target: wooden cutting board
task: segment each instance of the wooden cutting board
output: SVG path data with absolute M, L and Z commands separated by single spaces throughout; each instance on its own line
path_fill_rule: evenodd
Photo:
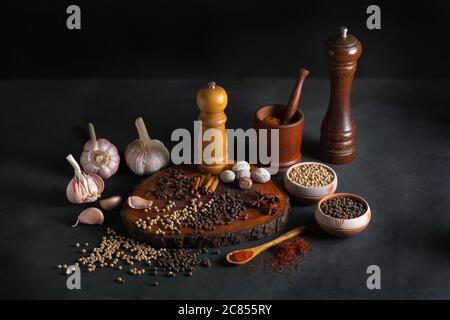
M 135 225 L 135 221 L 140 218 L 153 217 L 161 213 L 144 212 L 144 210 L 138 210 L 130 208 L 126 202 L 121 212 L 123 221 L 131 236 L 138 241 L 144 242 L 156 248 L 164 247 L 169 248 L 186 248 L 195 247 L 199 248 L 208 247 L 218 247 L 232 245 L 247 241 L 261 239 L 281 230 L 287 222 L 289 207 L 289 198 L 272 180 L 264 184 L 254 183 L 252 189 L 245 191 L 240 189 L 236 183 L 228 184 L 220 183 L 215 193 L 220 193 L 228 191 L 234 194 L 239 193 L 242 200 L 247 201 L 253 200 L 255 196 L 254 192 L 255 190 L 276 195 L 280 200 L 277 213 L 272 215 L 265 214 L 261 209 L 253 208 L 248 205 L 245 212 L 248 216 L 248 220 L 235 220 L 232 224 L 226 225 L 217 225 L 213 231 L 202 231 L 202 234 L 198 234 L 191 228 L 186 227 L 181 229 L 181 233 L 177 235 L 156 235 L 153 230 L 142 230 Z M 160 175 L 164 175 L 167 169 L 163 169 L 152 176 L 144 180 L 135 190 L 132 195 L 139 196 L 153 201 L 160 208 L 166 206 L 167 200 L 157 200 L 154 196 L 149 195 L 149 191 L 154 190 Z M 192 177 L 200 175 L 194 166 L 179 166 L 187 175 Z M 181 201 L 170 199 L 176 202 L 178 208 L 183 207 L 189 200 L 185 201 Z M 202 195 L 201 201 L 205 202 L 209 199 L 210 195 Z

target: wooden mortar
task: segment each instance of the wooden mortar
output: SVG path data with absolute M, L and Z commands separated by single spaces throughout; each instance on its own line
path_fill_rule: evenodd
M 255 127 L 257 130 L 262 129 L 268 129 L 267 136 L 267 151 L 270 157 L 271 143 L 272 145 L 270 129 L 279 129 L 279 159 L 278 164 L 272 162 L 271 166 L 275 166 L 278 165 L 279 169 L 277 175 L 282 176 L 287 170 L 291 166 L 301 161 L 301 147 L 304 124 L 304 115 L 302 111 L 298 110 L 295 112 L 290 123 L 277 125 L 270 125 L 264 121 L 265 118 L 270 117 L 282 118 L 286 111 L 286 106 L 281 104 L 271 104 L 262 107 L 255 112 Z M 264 166 L 270 166 L 266 164 L 260 164 Z M 259 141 L 259 130 L 257 134 Z

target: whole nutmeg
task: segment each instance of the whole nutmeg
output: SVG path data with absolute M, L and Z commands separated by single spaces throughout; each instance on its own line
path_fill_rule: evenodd
M 236 174 L 238 171 L 245 170 L 250 171 L 250 164 L 248 162 L 244 161 L 238 161 L 233 165 L 232 169 Z
M 252 179 L 259 183 L 265 183 L 269 181 L 270 181 L 271 177 L 269 171 L 263 168 L 258 168 L 254 171 L 253 171 L 251 175 Z
M 245 177 L 239 180 L 239 187 L 244 190 L 248 190 L 252 187 L 253 183 L 251 178 Z
M 243 178 L 250 178 L 251 176 L 251 172 L 248 170 L 240 170 L 236 172 L 236 179 L 239 180 Z
M 225 170 L 220 174 L 220 178 L 222 182 L 227 183 L 232 183 L 235 179 L 235 173 L 231 170 Z

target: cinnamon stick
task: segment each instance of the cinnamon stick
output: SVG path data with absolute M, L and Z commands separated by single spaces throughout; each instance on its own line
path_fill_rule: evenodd
M 218 186 L 219 182 L 219 178 L 215 177 L 214 178 L 214 179 L 210 187 L 209 187 L 207 192 L 210 193 L 214 193 L 216 190 Z
M 209 176 L 207 180 L 206 178 L 204 185 L 203 186 L 203 191 L 206 192 L 207 192 L 208 189 L 211 185 L 214 180 L 215 177 L 211 176 Z
M 202 188 L 207 177 L 206 175 L 202 175 L 200 180 L 198 188 Z
M 201 178 L 199 175 L 197 178 L 196 176 L 191 192 L 191 194 L 194 194 L 197 190 L 198 189 Z

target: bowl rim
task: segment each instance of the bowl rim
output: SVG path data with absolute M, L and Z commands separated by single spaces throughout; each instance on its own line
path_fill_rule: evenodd
M 368 202 L 362 197 L 358 195 L 350 193 L 335 193 L 324 197 L 320 200 L 317 202 L 316 206 L 317 212 L 330 219 L 335 220 L 340 220 L 351 221 L 357 219 L 359 219 L 365 216 L 370 212 L 371 212 Z M 366 206 L 366 211 L 361 215 L 357 217 L 348 219 L 349 218 L 336 218 L 328 215 L 323 212 L 321 208 L 321 205 L 323 202 L 336 197 L 351 197 L 356 198 Z
M 289 182 L 290 182 L 296 186 L 312 190 L 317 190 L 323 188 L 327 188 L 333 184 L 337 179 L 337 175 L 335 171 L 330 167 L 329 166 L 319 162 L 311 161 L 305 161 L 307 162 L 303 162 L 297 163 L 289 167 L 286 171 L 285 176 Z M 333 180 L 328 184 L 324 186 L 316 187 L 308 187 L 300 184 L 290 179 L 289 174 L 292 170 L 294 167 L 303 165 L 304 164 L 317 164 L 325 167 L 331 171 L 333 175 Z

